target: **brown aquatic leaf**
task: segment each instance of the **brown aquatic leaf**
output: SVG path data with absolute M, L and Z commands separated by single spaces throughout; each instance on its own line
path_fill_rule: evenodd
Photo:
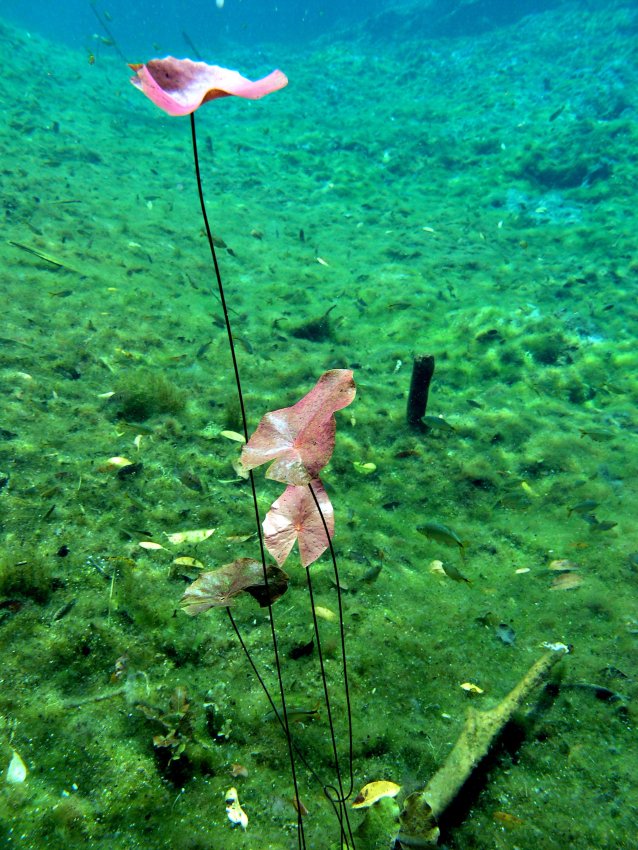
M 268 589 L 267 593 L 261 562 L 246 558 L 240 558 L 215 570 L 202 573 L 186 590 L 180 602 L 181 606 L 186 613 L 193 616 L 214 607 L 230 607 L 233 603 L 234 597 L 245 590 L 257 600 L 261 607 L 268 605 L 268 599 L 272 603 L 285 592 L 288 582 L 288 575 L 278 567 L 271 565 L 267 566 Z

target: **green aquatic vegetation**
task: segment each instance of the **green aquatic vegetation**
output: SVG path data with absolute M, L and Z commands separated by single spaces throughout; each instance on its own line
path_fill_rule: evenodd
M 588 385 L 583 381 L 579 372 L 575 367 L 550 367 L 537 374 L 534 379 L 534 386 L 538 391 L 558 399 L 563 399 L 574 404 L 580 404 L 595 397 L 596 393 L 595 388 Z
M 6 552 L 0 559 L 0 595 L 5 597 L 14 596 L 31 599 L 36 602 L 42 604 L 47 602 L 53 589 L 53 566 L 51 562 L 51 556 L 46 556 L 33 547 Z
M 560 331 L 549 331 L 547 332 L 536 333 L 524 339 L 524 346 L 531 354 L 536 363 L 546 366 L 569 362 L 569 352 L 572 347 Z
M 179 414 L 184 410 L 186 403 L 186 393 L 163 373 L 144 368 L 130 371 L 123 374 L 118 383 L 114 394 L 109 400 L 110 406 L 115 408 L 118 417 L 136 422 L 143 422 L 153 416 L 160 414 Z

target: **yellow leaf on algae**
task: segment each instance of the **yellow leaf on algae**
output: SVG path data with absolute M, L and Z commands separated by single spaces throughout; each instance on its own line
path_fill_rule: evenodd
M 118 456 L 109 458 L 105 463 L 100 465 L 97 469 L 98 472 L 108 472 L 114 470 L 118 470 L 130 465 L 132 465 L 132 461 L 124 457 Z
M 148 550 L 161 550 L 168 551 L 160 544 L 156 542 L 152 541 L 141 541 L 138 545 L 142 548 Z
M 246 443 L 245 437 L 241 434 L 237 432 L 230 430 L 226 430 L 219 432 L 221 437 L 222 436 L 229 440 L 242 443 Z
M 337 614 L 330 609 L 326 607 L 320 606 L 315 606 L 315 613 L 318 617 L 323 619 L 329 622 L 333 622 L 337 620 Z
M 352 803 L 352 808 L 365 808 L 370 806 L 382 798 L 387 797 L 394 797 L 400 792 L 400 786 L 392 782 L 383 780 L 371 782 L 365 785 Z
M 477 685 L 471 682 L 464 682 L 459 686 L 464 690 L 469 693 L 480 694 L 484 693 L 484 690 Z
M 215 529 L 198 529 L 188 531 L 165 534 L 170 543 L 177 545 L 184 543 L 199 543 L 204 541 L 210 537 L 214 533 Z
M 175 565 L 182 566 L 190 567 L 204 570 L 205 566 L 202 562 L 195 558 L 186 556 L 175 558 L 172 563 Z

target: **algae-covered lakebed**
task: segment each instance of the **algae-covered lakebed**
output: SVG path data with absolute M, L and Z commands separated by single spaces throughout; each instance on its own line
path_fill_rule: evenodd
M 541 655 L 546 641 L 574 646 L 494 751 L 442 839 L 449 850 L 635 847 L 638 749 L 635 732 L 638 655 L 638 534 L 635 521 L 638 459 L 637 230 L 636 8 L 622 2 L 588 10 L 574 2 L 472 38 L 420 39 L 406 18 L 401 39 L 363 26 L 297 50 L 269 46 L 259 53 L 235 45 L 211 59 L 255 78 L 281 66 L 290 86 L 254 104 L 228 97 L 197 112 L 202 175 L 233 325 L 250 427 L 267 411 L 292 405 L 330 368 L 354 370 L 357 400 L 338 414 L 336 451 L 322 476 L 334 508 L 353 713 L 355 790 L 376 779 L 396 782 L 403 796 L 423 786 L 444 761 L 463 727 L 466 709 L 494 707 Z M 96 59 L 0 23 L 2 125 L 2 325 L 0 329 L 0 844 L 8 848 L 291 849 L 299 845 L 285 742 L 222 610 L 188 618 L 178 604 L 192 573 L 174 559 L 193 558 L 209 569 L 258 552 L 249 490 L 234 468 L 240 445 L 222 434 L 242 430 L 232 370 L 194 183 L 188 119 L 169 119 L 129 85 L 126 65 L 106 49 Z M 292 730 L 297 745 L 319 773 L 330 772 L 331 762 L 304 571 L 294 558 L 286 564 L 292 584 L 274 609 L 290 703 L 310 714 Z M 299 778 L 308 848 L 339 847 L 339 832 L 321 791 L 302 766 Z M 232 609 L 249 649 L 271 687 L 275 683 L 268 616 L 248 597 Z M 413 359 L 428 354 L 436 359 L 424 430 L 408 427 L 405 413 Z M 327 673 L 335 688 L 337 731 L 345 753 L 338 624 L 328 617 L 320 621 Z M 315 604 L 334 612 L 338 603 L 326 558 L 312 564 Z M 225 811 L 225 794 L 235 785 L 249 825 L 233 829 Z M 256 473 L 262 517 L 279 486 Z M 167 534 L 215 528 L 204 541 L 172 543 Z

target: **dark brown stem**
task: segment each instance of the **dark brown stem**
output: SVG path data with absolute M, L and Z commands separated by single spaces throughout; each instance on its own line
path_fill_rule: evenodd
M 426 413 L 429 390 L 435 367 L 435 360 L 433 355 L 422 355 L 415 358 L 413 366 L 407 405 L 407 423 L 412 427 L 422 430 L 424 426 L 422 420 Z

